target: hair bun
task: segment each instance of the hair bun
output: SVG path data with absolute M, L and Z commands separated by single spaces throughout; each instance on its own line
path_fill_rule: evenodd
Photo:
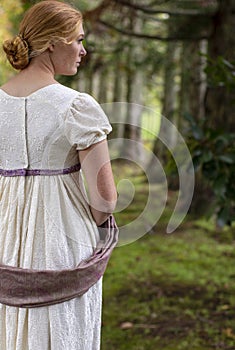
M 11 65 L 16 69 L 20 70 L 26 68 L 29 63 L 29 48 L 27 42 L 20 36 L 22 35 L 18 35 L 11 40 L 6 40 L 3 44 L 3 48 Z

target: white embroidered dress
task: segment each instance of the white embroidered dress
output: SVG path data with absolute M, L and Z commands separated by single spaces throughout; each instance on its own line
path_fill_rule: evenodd
M 61 269 L 74 267 L 82 260 L 90 256 L 99 239 L 98 230 L 90 212 L 83 185 L 81 171 L 60 175 L 20 176 L 0 176 L 0 264 L 37 269 Z M 0 169 L 6 170 L 25 169 L 47 169 L 52 170 L 69 168 L 78 163 L 78 151 L 104 139 L 111 129 L 108 119 L 96 101 L 87 94 L 78 92 L 58 84 L 53 84 L 36 91 L 27 97 L 13 97 L 0 90 Z M 101 279 L 82 296 L 60 304 L 32 309 L 18 308 L 0 304 L 0 350 L 99 350 L 100 346 L 102 282 Z

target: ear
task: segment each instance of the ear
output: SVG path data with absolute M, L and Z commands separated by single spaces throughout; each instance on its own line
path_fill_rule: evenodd
M 54 50 L 54 44 L 50 44 L 48 48 L 49 52 L 53 52 Z

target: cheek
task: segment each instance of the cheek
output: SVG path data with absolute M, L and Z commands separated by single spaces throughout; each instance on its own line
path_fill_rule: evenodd
M 79 55 L 79 49 L 77 45 L 74 47 L 73 48 L 73 55 L 74 57 L 78 57 Z
M 69 62 L 73 62 L 75 59 L 75 62 L 78 56 L 78 52 L 74 47 L 73 49 L 71 48 L 72 49 L 68 51 L 64 57 L 64 58 L 67 63 Z
M 75 60 L 75 56 L 73 52 L 67 52 L 62 55 L 61 56 L 59 60 L 59 63 L 60 69 L 65 69 L 71 66 Z
M 54 67 L 57 74 L 66 74 L 71 73 L 71 69 L 74 70 L 76 66 L 76 62 L 79 56 L 79 51 L 76 45 L 72 47 L 66 49 L 68 50 L 62 50 L 54 52 L 53 59 Z

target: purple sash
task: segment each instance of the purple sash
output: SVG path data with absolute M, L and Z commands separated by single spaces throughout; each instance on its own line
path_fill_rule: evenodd
M 0 169 L 0 175 L 7 177 L 22 176 L 35 176 L 44 175 L 48 176 L 55 175 L 63 175 L 68 174 L 79 171 L 81 167 L 80 163 L 77 164 L 72 166 L 68 168 L 62 169 L 57 169 L 53 170 L 49 169 L 12 169 L 10 170 Z
M 118 239 L 118 229 L 113 215 L 111 215 L 104 224 L 98 227 L 101 238 L 91 257 L 89 259 L 81 261 L 77 267 L 71 269 L 57 270 L 41 270 L 27 269 L 4 265 L 0 265 L 0 303 L 17 307 L 31 308 L 51 305 L 63 302 L 81 296 L 103 276 L 109 259 L 113 250 L 117 243 Z M 5 176 L 16 176 L 61 175 L 72 173 L 80 170 L 80 163 L 68 168 L 59 170 L 29 169 L 22 169 L 8 170 L 0 169 L 0 175 Z
M 104 273 L 111 254 L 118 240 L 118 230 L 113 216 L 111 215 L 104 224 L 99 227 L 101 237 L 105 232 L 105 238 L 99 242 L 93 254 L 89 259 L 81 261 L 77 267 L 72 269 L 58 270 L 40 270 L 26 269 L 4 265 L 0 265 L 0 303 L 12 306 L 30 308 L 52 305 L 66 301 L 78 297 L 87 292 L 89 288 L 97 282 Z

